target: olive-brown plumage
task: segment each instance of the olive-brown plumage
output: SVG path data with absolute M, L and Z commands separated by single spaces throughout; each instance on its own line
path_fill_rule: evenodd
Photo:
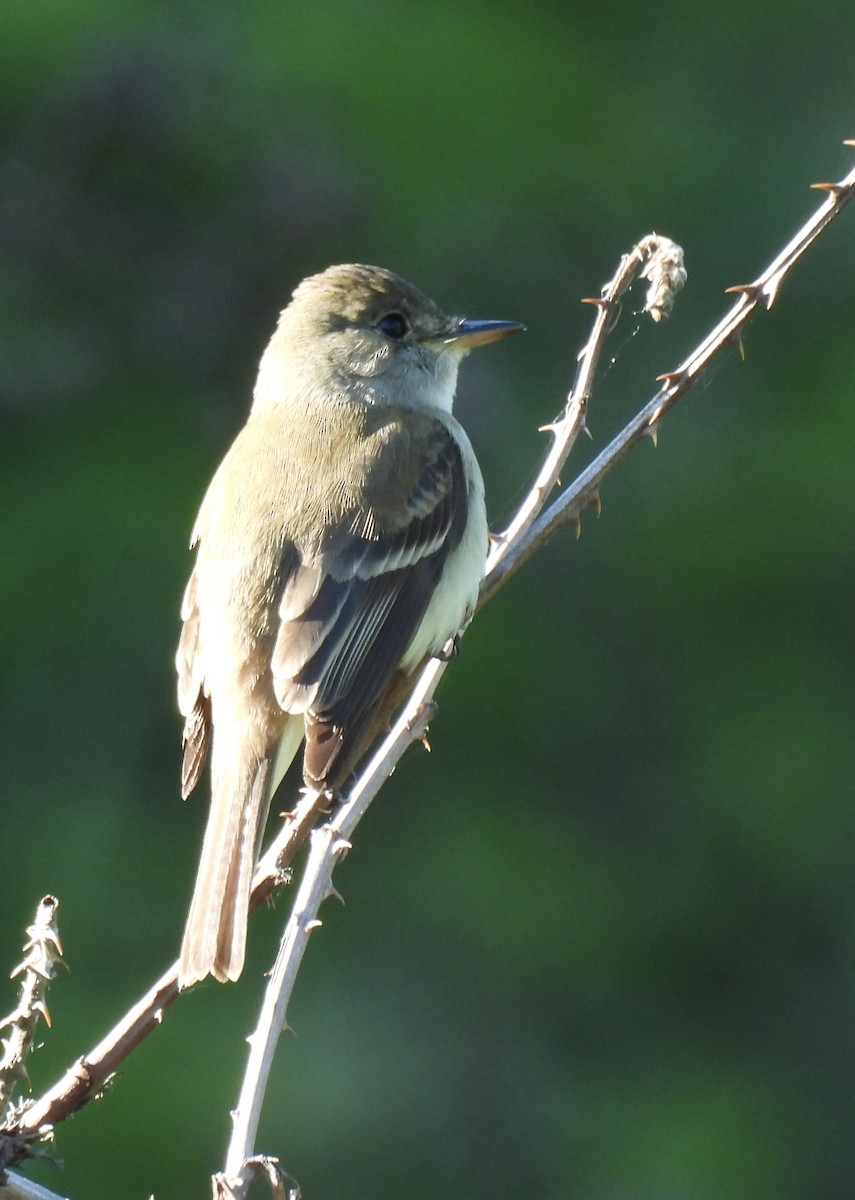
M 185 796 L 195 787 L 210 750 L 212 801 L 181 957 L 181 987 L 203 978 L 235 979 L 243 966 L 249 892 L 259 839 L 272 794 L 305 737 L 304 780 L 313 789 L 335 789 L 353 768 L 375 728 L 378 709 L 395 681 L 442 647 L 469 615 L 475 603 L 488 545 L 482 478 L 467 437 L 451 413 L 458 363 L 469 348 L 521 328 L 509 322 L 474 322 L 448 318 L 412 285 L 379 268 L 352 265 L 333 268 L 300 284 L 262 359 L 252 412 L 209 485 L 191 539 L 198 551 L 182 607 L 183 628 L 177 656 L 179 705 L 185 719 L 182 789 Z

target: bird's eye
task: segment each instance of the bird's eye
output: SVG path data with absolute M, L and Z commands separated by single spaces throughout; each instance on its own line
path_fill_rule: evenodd
M 399 340 L 405 336 L 409 328 L 406 318 L 400 312 L 392 312 L 381 318 L 377 323 L 377 328 L 393 340 Z

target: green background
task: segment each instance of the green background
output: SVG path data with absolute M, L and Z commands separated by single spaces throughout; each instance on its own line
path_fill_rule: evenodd
M 191 521 L 208 478 L 247 410 L 257 359 L 296 281 L 334 261 L 380 262 L 410 278 L 453 312 L 525 321 L 528 334 L 472 356 L 463 371 L 458 408 L 484 467 L 494 526 L 511 514 L 546 443 L 536 429 L 558 412 L 592 314 L 577 301 L 596 292 L 630 244 L 653 227 L 684 245 L 690 281 L 671 321 L 656 329 L 631 297 L 607 350 L 577 464 L 603 445 L 726 308 L 725 287 L 756 275 L 821 199 L 806 186 L 848 170 L 855 127 L 852 2 L 592 5 L 478 0 L 159 3 L 155 0 L 4 0 L 0 54 L 0 755 L 3 776 L 0 962 L 12 967 L 37 898 L 55 891 L 69 966 L 49 996 L 54 1025 L 30 1068 L 37 1091 L 97 1039 L 176 954 L 205 816 L 205 791 L 181 805 L 173 661 Z M 605 485 L 601 519 L 587 513 L 580 542 L 562 534 L 481 615 L 442 686 L 431 757 L 411 750 L 365 821 L 337 878 L 347 907 L 327 904 L 303 965 L 257 1148 L 277 1155 L 313 1200 L 437 1197 L 614 1200 L 842 1200 L 855 1194 L 855 893 L 853 881 L 853 447 L 855 443 L 855 211 L 846 211 L 784 286 L 777 306 L 748 330 L 745 363 L 730 351 L 662 427 L 658 451 L 645 442 Z M 259 990 L 287 909 L 287 896 L 253 922 L 249 968 L 238 986 L 196 988 L 128 1063 L 107 1097 L 58 1130 L 63 1169 L 33 1168 L 44 1184 L 86 1199 L 203 1196 L 221 1160 Z

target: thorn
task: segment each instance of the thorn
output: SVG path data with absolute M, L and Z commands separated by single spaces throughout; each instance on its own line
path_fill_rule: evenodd
M 734 294 L 745 295 L 748 299 L 753 301 L 757 299 L 759 294 L 760 290 L 757 284 L 752 283 L 745 285 L 734 285 L 725 289 L 725 294 Z
M 318 917 L 307 922 L 305 927 L 307 934 L 322 926 L 322 921 Z
M 658 425 L 650 425 L 645 431 L 645 435 L 650 438 L 655 448 L 658 448 Z
M 844 190 L 838 183 L 830 183 L 821 182 L 811 184 L 810 188 L 814 190 L 821 190 L 826 191 L 835 197 L 841 194 Z
M 657 425 L 663 416 L 664 408 L 660 405 L 651 415 L 647 423 L 649 428 Z
M 560 421 L 553 422 L 549 422 L 539 427 L 537 431 L 543 433 L 551 433 L 555 436 L 557 436 L 560 429 Z
M 334 899 L 340 902 L 344 907 L 344 903 L 343 897 L 339 891 L 331 885 L 325 896 L 326 899 Z
M 679 384 L 683 379 L 685 375 L 685 371 L 672 371 L 663 373 L 655 377 L 655 381 L 664 383 L 670 388 Z
M 426 752 L 429 754 L 432 752 L 432 749 L 428 739 L 428 735 L 426 731 L 422 736 L 417 739 L 421 744 Z
M 580 303 L 593 305 L 605 310 L 610 310 L 613 306 L 613 302 L 601 297 L 587 297 L 581 299 Z
M 50 1014 L 45 1001 L 42 999 L 34 1002 L 32 1006 L 33 1010 L 41 1014 L 44 1020 L 49 1029 L 52 1024 Z
M 490 544 L 497 547 L 507 545 L 507 537 L 502 534 L 497 534 L 490 532 L 488 535 L 488 540 Z
M 583 423 L 580 428 L 582 433 L 584 433 L 589 439 L 589 440 L 593 441 L 593 436 L 588 428 L 587 423 Z
M 336 854 L 345 854 L 352 848 L 352 844 L 344 837 L 338 837 L 332 845 L 332 852 Z
M 576 539 L 579 540 L 581 536 L 582 530 L 581 521 L 579 516 L 575 516 L 571 522 L 575 532 Z
M 746 356 L 744 344 L 740 331 L 735 331 L 733 335 L 733 339 L 740 357 L 741 361 L 745 361 Z
M 597 490 L 591 497 L 588 503 L 595 511 L 598 518 L 601 515 L 602 509 L 601 497 Z
M 855 147 L 855 139 L 844 139 L 842 144 Z
M 156 1008 L 153 1013 L 153 1018 L 156 1024 L 162 1024 L 164 1017 L 164 1012 L 163 1008 Z

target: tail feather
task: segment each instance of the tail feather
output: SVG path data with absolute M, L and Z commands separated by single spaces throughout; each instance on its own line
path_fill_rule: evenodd
M 194 890 L 183 939 L 178 979 L 180 988 L 186 988 L 210 975 L 221 982 L 237 980 L 244 964 L 251 883 L 270 800 L 300 746 L 303 736 L 303 717 L 287 721 L 279 744 L 268 756 L 260 757 L 221 746 L 221 755 L 228 760 L 225 769 L 217 770 L 216 747 L 212 786 L 212 800 Z
M 178 985 L 184 988 L 210 975 L 222 982 L 238 979 L 244 963 L 249 895 L 255 860 L 258 831 L 266 816 L 269 798 L 270 759 L 255 761 L 214 781 L 210 815 L 205 834 L 193 896 L 183 939 Z

